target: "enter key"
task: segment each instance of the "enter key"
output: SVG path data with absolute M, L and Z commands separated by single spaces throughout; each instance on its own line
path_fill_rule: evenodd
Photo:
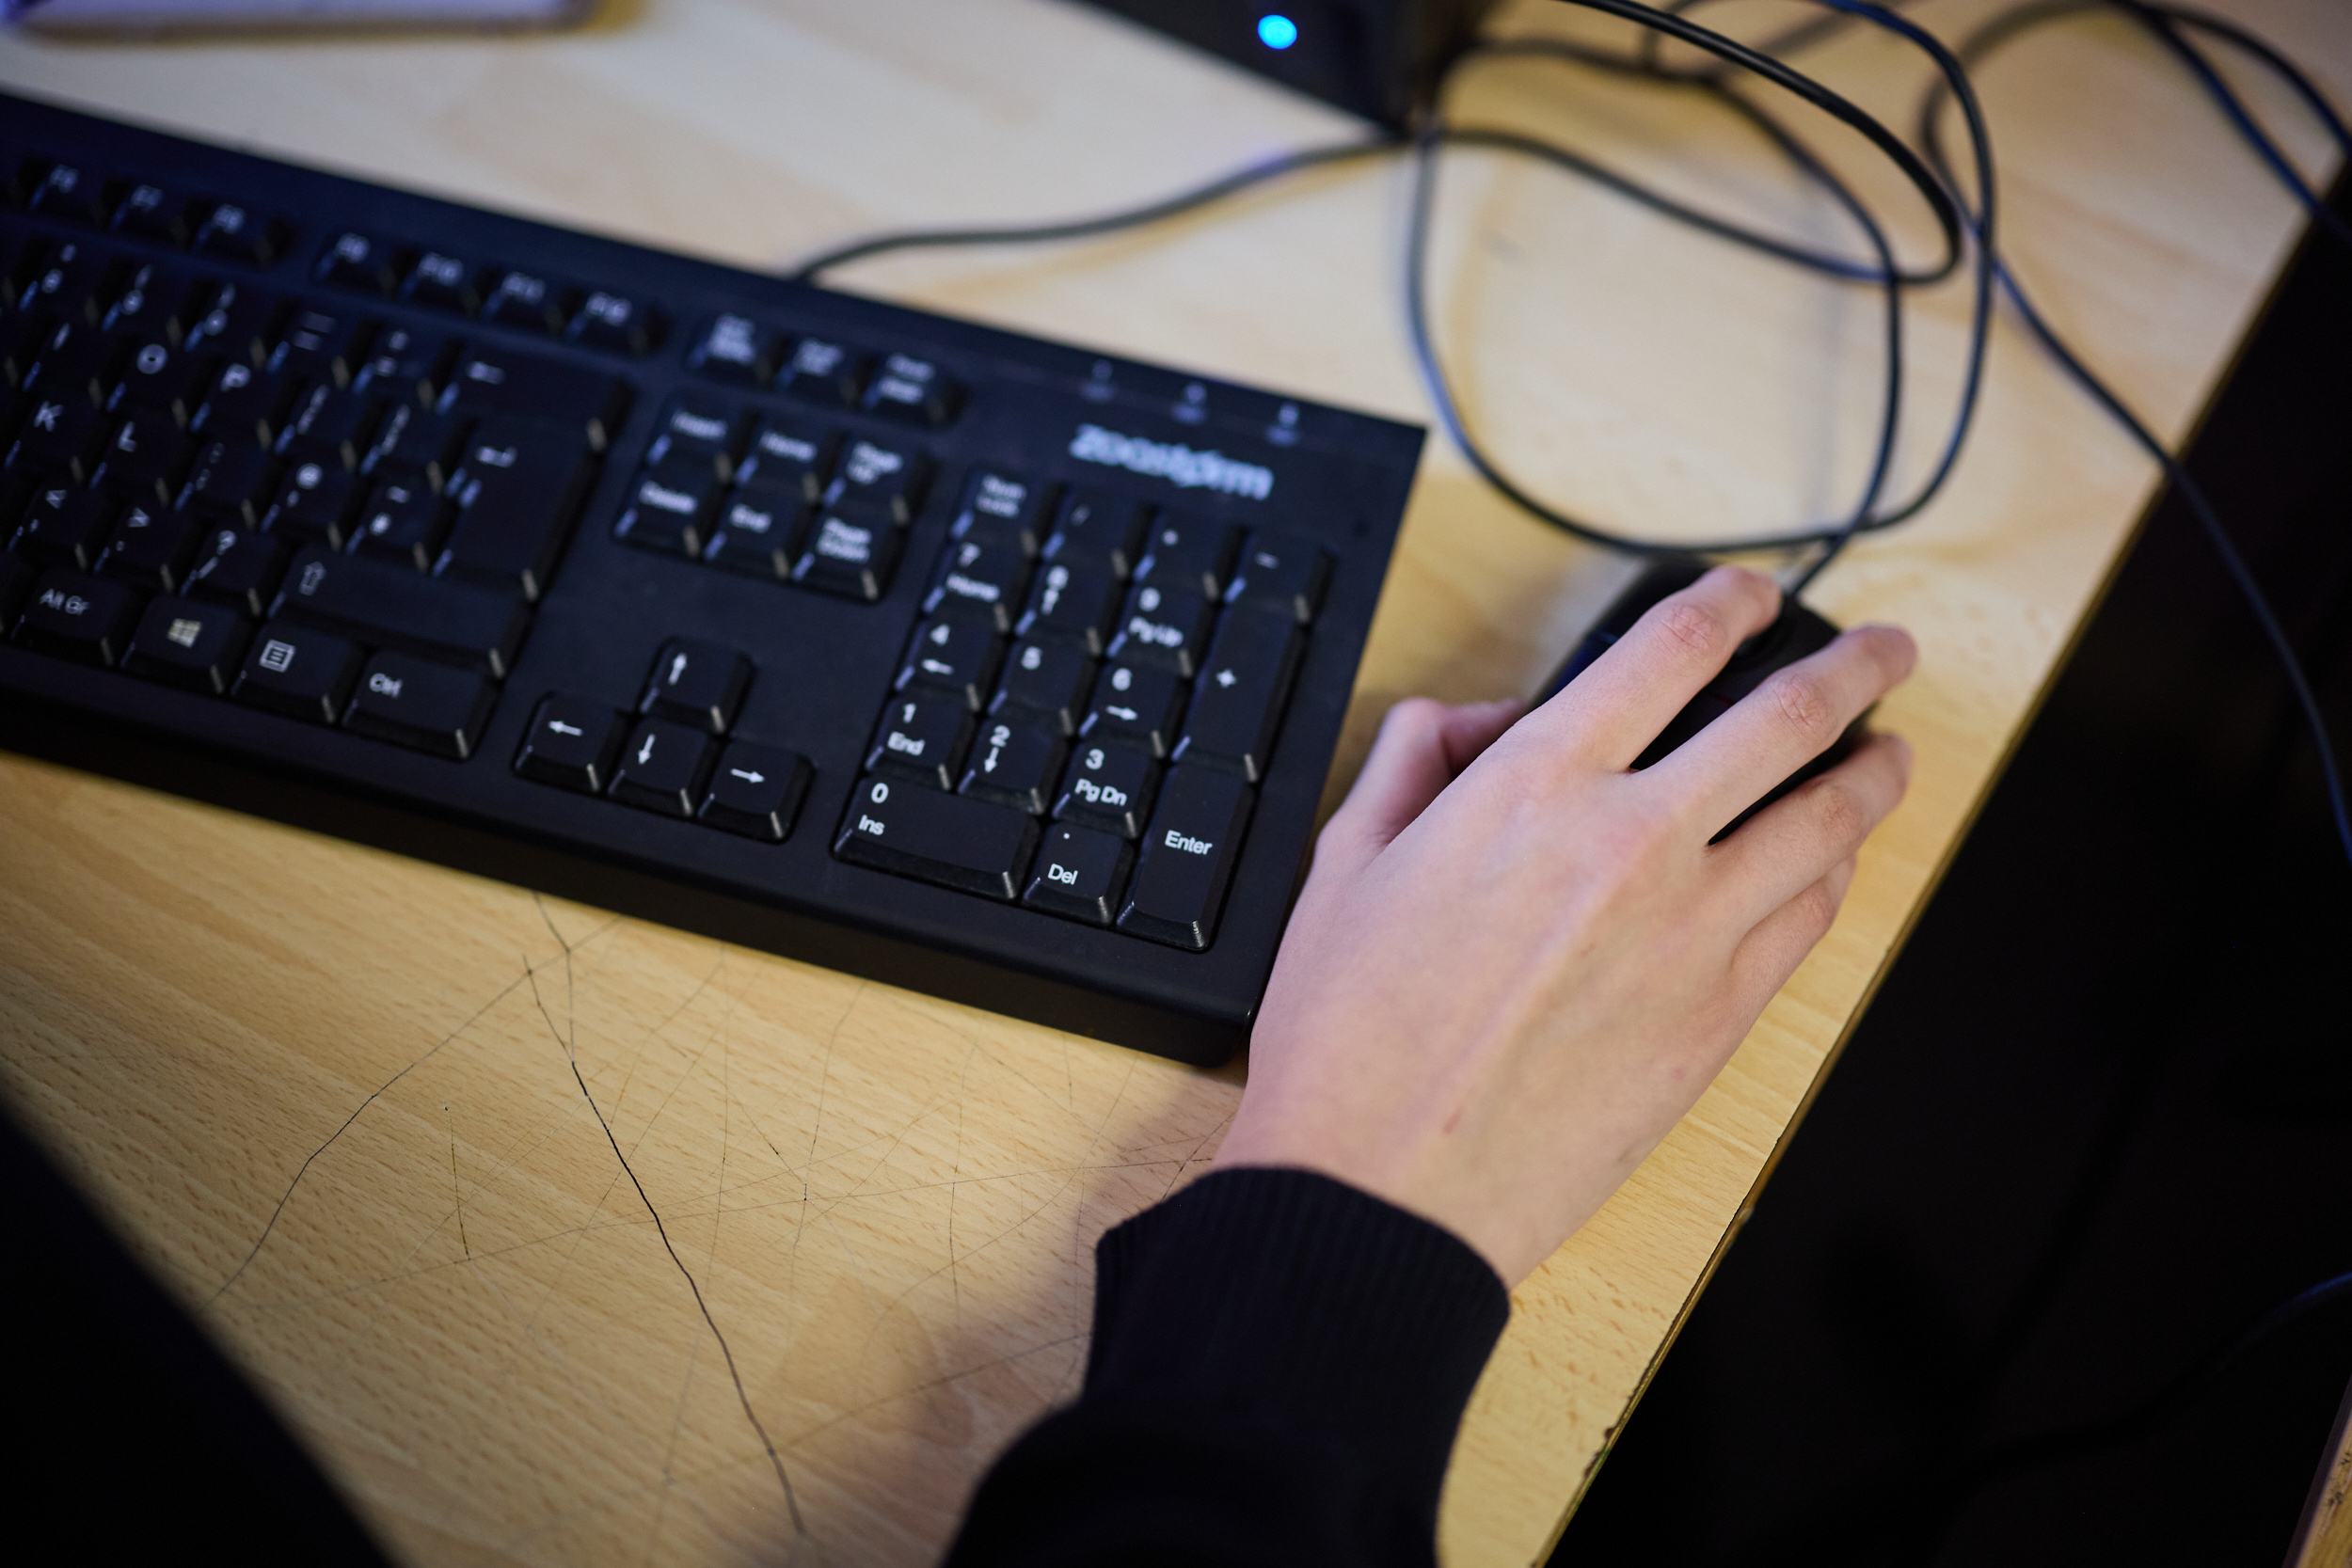
M 1254 792 L 1237 777 L 1199 768 L 1177 767 L 1168 772 L 1150 828 L 1144 837 L 1129 898 L 1117 920 L 1120 930 L 1197 952 L 1209 947 L 1253 804 Z

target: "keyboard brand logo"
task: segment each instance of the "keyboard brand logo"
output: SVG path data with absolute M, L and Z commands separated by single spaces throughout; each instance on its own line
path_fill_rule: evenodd
M 1234 496 L 1262 500 L 1268 499 L 1276 477 L 1265 467 L 1232 459 L 1216 451 L 1200 451 L 1179 444 L 1161 443 L 1089 424 L 1082 424 L 1068 451 L 1073 458 L 1165 479 L 1181 488 L 1205 488 Z

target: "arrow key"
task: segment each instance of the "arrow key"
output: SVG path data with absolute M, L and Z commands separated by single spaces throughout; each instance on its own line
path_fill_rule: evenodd
M 723 752 L 697 816 L 700 822 L 763 842 L 780 843 L 788 835 L 807 789 L 812 770 L 806 758 L 787 751 L 739 741 L 729 744 Z
M 514 765 L 516 771 L 528 779 L 589 794 L 601 794 L 611 784 L 623 733 L 619 714 L 593 700 L 555 693 L 542 699 Z
M 753 676 L 753 662 L 740 652 L 704 641 L 677 638 L 666 641 L 658 653 L 639 704 L 639 711 L 697 727 L 713 735 L 723 735 L 734 721 Z
M 691 816 L 704 782 L 710 748 L 707 736 L 698 730 L 660 719 L 645 719 L 635 727 L 623 749 L 617 773 L 611 787 L 611 798 L 649 810 L 679 817 Z

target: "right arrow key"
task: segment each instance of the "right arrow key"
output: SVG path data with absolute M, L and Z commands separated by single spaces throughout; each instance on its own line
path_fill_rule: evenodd
M 781 843 L 788 836 L 813 773 L 806 757 L 785 750 L 739 741 L 728 744 L 711 776 L 708 792 L 696 816 L 703 823 L 766 843 Z

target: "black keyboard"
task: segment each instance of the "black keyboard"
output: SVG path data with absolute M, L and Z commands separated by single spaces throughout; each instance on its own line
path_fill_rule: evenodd
M 1190 1061 L 1219 1060 L 1247 1036 L 1284 921 L 1422 439 L 1410 427 L 369 184 L 0 97 L 0 739 L 8 745 Z

